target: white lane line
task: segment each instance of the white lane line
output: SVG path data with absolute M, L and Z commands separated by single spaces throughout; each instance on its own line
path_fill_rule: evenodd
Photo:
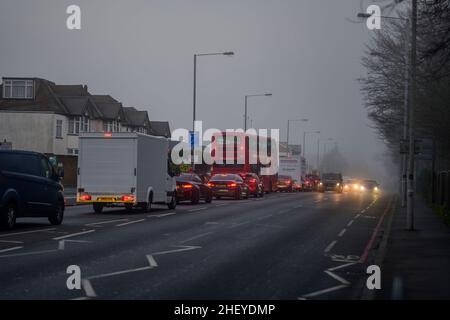
M 38 230 L 28 231 L 12 233 L 4 234 L 0 235 L 0 237 L 5 237 L 17 235 L 20 235 L 33 233 L 44 232 L 54 230 L 57 228 L 48 228 L 46 229 L 42 229 Z
M 0 240 L 0 243 L 4 243 L 17 244 L 21 244 L 25 242 L 20 241 L 16 241 L 4 240 Z
M 358 262 L 352 262 L 348 263 L 341 265 L 331 268 L 327 269 L 329 271 L 333 271 L 343 268 L 356 264 Z
M 147 259 L 151 268 L 155 268 L 159 266 L 158 265 L 156 261 L 153 256 L 154 255 L 147 255 Z
M 129 225 L 142 222 L 146 220 L 147 219 L 139 219 L 141 220 L 136 220 L 120 224 L 116 225 L 118 227 L 126 226 Z
M 1 250 L 0 249 L 0 253 L 3 253 L 12 251 L 17 250 L 23 248 L 23 246 L 19 246 L 15 247 L 9 248 Z
M 116 223 L 118 222 L 129 221 L 129 219 L 117 219 L 115 220 L 111 220 L 98 222 L 86 224 L 85 226 L 89 226 L 93 227 L 98 226 L 104 224 Z
M 366 211 L 366 209 L 365 209 L 361 211 L 361 213 L 365 213 Z
M 77 236 L 86 234 L 91 233 L 96 231 L 95 229 L 93 230 L 89 230 L 81 232 L 71 234 L 59 237 L 53 238 L 53 240 L 60 240 L 68 238 Z
M 342 283 L 342 284 L 347 286 L 351 283 L 341 277 L 328 270 L 325 270 L 324 272 L 336 280 Z
M 359 218 L 361 215 L 362 214 L 357 214 L 355 217 L 355 219 Z
M 216 207 L 220 207 L 228 205 L 227 203 L 222 203 L 224 204 L 218 204 L 214 206 Z
M 190 212 L 196 212 L 204 210 L 206 210 L 209 208 L 207 207 L 200 207 L 202 208 L 191 209 L 187 211 Z
M 351 220 L 347 225 L 347 227 L 350 227 L 354 222 L 354 220 Z
M 179 248 L 179 249 L 170 250 L 153 253 L 151 254 L 154 256 L 159 255 L 163 255 L 172 253 L 176 253 L 181 252 L 194 250 L 203 248 L 199 246 L 190 246 L 186 245 L 188 246 L 175 246 Z
M 340 237 L 342 237 L 345 233 L 347 231 L 345 228 L 342 230 L 341 231 L 338 235 Z
M 218 222 L 206 222 L 205 225 L 217 225 L 220 223 Z
M 230 229 L 238 227 L 243 225 L 248 224 L 251 222 L 249 221 L 244 221 L 246 222 L 236 223 L 234 224 L 229 227 Z
M 155 215 L 149 215 L 146 217 L 151 218 L 160 218 L 169 216 L 174 215 L 177 213 L 175 212 L 169 212 L 171 213 L 167 213 Z
M 4 255 L 0 255 L 0 258 L 6 258 L 15 257 L 28 256 L 42 254 L 48 253 L 52 253 L 58 251 L 58 249 L 54 249 L 50 250 L 46 250 L 30 252 L 18 253 L 8 254 Z
M 336 240 L 332 241 L 325 249 L 324 252 L 327 253 L 336 245 L 337 241 L 338 240 Z
M 85 279 L 83 279 L 82 282 L 82 286 L 84 290 L 87 297 L 92 298 L 96 297 L 97 296 L 96 293 L 93 288 L 89 280 Z
M 272 217 L 273 215 L 274 214 L 269 214 L 258 218 L 257 220 L 261 220 Z
M 65 250 L 65 244 L 66 242 L 81 243 L 90 243 L 90 241 L 76 240 L 60 240 L 58 246 L 58 250 Z
M 198 235 L 192 237 L 185 240 L 180 241 L 181 245 L 182 244 L 189 242 L 193 240 L 195 240 L 208 235 L 213 233 L 215 232 L 208 232 Z
M 293 207 L 295 209 L 301 208 L 304 206 L 302 205 L 298 205 Z
M 321 295 L 327 293 L 342 289 L 347 287 L 347 285 L 340 285 L 336 286 L 322 290 L 318 291 L 302 296 L 302 298 L 309 298 Z

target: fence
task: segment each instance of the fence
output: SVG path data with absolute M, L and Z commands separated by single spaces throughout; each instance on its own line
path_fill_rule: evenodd
M 437 173 L 435 184 L 434 183 L 435 193 L 434 191 L 435 196 L 433 200 L 434 203 L 440 205 L 446 206 L 448 209 L 450 206 L 450 171 L 444 171 Z

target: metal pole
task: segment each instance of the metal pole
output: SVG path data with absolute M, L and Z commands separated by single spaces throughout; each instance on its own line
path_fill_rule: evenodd
M 408 125 L 409 101 L 410 83 L 409 79 L 410 77 L 409 72 L 410 70 L 409 53 L 410 55 L 408 42 L 410 41 L 409 32 L 409 26 L 406 35 L 407 38 L 405 42 L 405 76 L 404 99 L 404 106 L 403 129 L 403 144 L 407 142 L 408 136 Z M 401 189 L 401 205 L 403 208 L 406 207 L 407 201 L 407 177 L 408 157 L 406 153 L 402 153 L 402 166 Z M 408 26 L 409 24 L 409 18 L 408 21 Z
M 246 94 L 245 99 L 245 107 L 244 118 L 245 116 L 244 123 L 244 131 L 248 130 L 247 129 L 247 103 L 248 97 Z
M 196 112 L 196 87 L 197 65 L 197 56 L 198 55 L 194 54 L 194 70 L 193 89 L 193 124 L 192 128 L 193 132 L 195 130 Z
M 287 155 L 289 155 L 289 135 L 290 127 L 289 129 L 290 120 L 288 120 L 287 125 Z
M 304 130 L 303 135 L 303 143 L 302 150 L 303 156 L 305 159 L 306 161 L 306 133 Z
M 410 82 L 410 86 L 411 90 L 410 95 L 409 118 L 409 148 L 408 171 L 408 180 L 407 215 L 407 230 L 414 230 L 414 211 L 415 189 L 414 182 L 415 161 L 414 157 L 415 153 L 414 147 L 415 143 L 414 122 L 414 112 L 416 101 L 416 52 L 417 40 L 416 36 L 417 32 L 417 0 L 412 0 L 411 39 Z
M 194 54 L 194 66 L 193 93 L 193 118 L 192 133 L 195 138 L 195 132 L 196 110 L 196 96 L 197 66 L 197 56 L 198 55 Z M 191 146 L 191 154 L 192 160 L 191 158 L 192 164 L 192 172 L 195 172 L 195 154 L 194 145 L 193 145 L 190 140 L 189 142 Z
M 317 172 L 319 172 L 320 160 L 320 138 L 318 138 L 317 145 Z

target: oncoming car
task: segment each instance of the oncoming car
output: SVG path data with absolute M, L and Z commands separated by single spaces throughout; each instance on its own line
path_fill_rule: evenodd
M 368 191 L 374 192 L 377 193 L 380 191 L 380 186 L 377 181 L 373 180 L 362 180 L 359 188 L 361 192 Z

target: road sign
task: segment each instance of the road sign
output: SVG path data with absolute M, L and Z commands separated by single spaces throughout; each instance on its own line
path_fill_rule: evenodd
M 199 147 L 199 134 L 198 132 L 190 131 L 189 134 L 189 139 L 191 147 L 195 148 Z

